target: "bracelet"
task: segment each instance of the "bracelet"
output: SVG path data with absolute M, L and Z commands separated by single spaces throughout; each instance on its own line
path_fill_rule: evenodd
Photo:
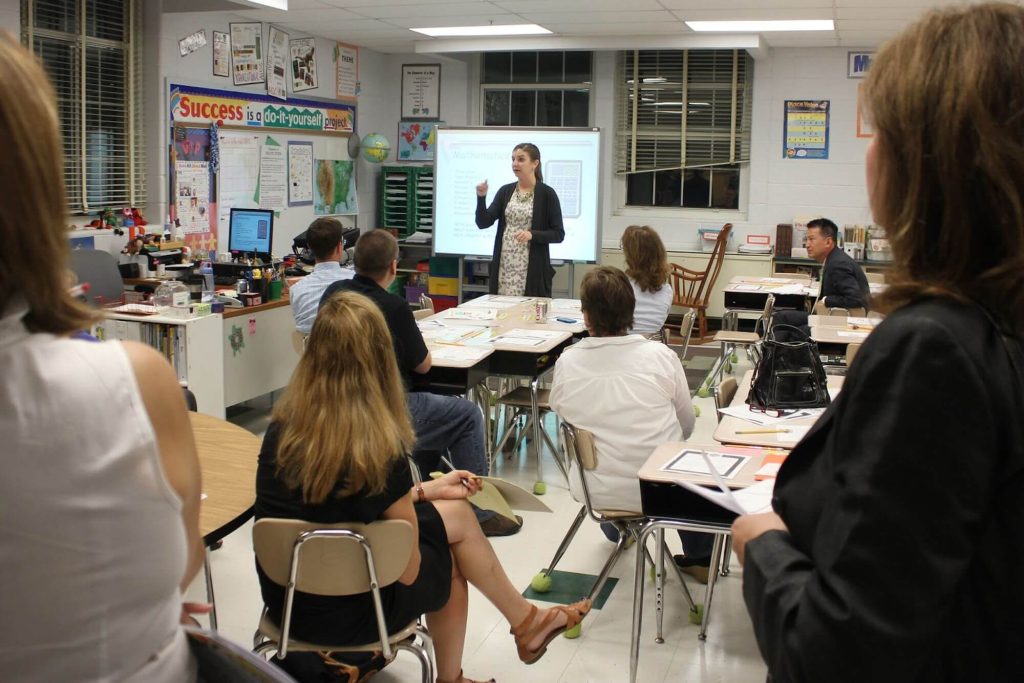
M 417 502 L 426 502 L 425 493 L 421 482 L 417 482 L 415 488 L 418 498 Z

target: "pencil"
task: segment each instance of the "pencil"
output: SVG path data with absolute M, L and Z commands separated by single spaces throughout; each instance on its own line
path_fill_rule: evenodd
M 763 434 L 782 433 L 786 433 L 790 432 L 790 428 L 774 428 L 770 429 L 760 429 L 740 430 L 736 430 L 735 434 Z
M 451 471 L 456 471 L 457 468 L 452 463 L 446 456 L 442 454 L 440 458 L 445 465 L 449 467 Z M 469 480 L 465 478 L 460 478 L 461 483 L 469 489 Z

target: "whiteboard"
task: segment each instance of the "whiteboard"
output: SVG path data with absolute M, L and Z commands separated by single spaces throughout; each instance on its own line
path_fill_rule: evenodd
M 560 199 L 565 229 L 565 241 L 550 246 L 551 259 L 581 262 L 596 262 L 599 237 L 598 204 L 600 146 L 600 129 L 542 128 L 452 128 L 438 127 L 435 156 L 435 189 L 433 249 L 435 254 L 491 257 L 498 223 L 484 230 L 478 229 L 475 222 L 476 185 L 486 179 L 489 185 L 486 201 L 489 206 L 500 187 L 516 180 L 511 169 L 512 151 L 516 145 L 527 142 L 537 145 L 541 153 L 541 168 L 544 182 L 554 188 Z

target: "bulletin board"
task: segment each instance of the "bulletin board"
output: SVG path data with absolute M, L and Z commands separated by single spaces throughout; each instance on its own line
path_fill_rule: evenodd
M 170 84 L 169 214 L 184 227 L 186 243 L 198 254 L 213 251 L 226 251 L 230 208 L 270 208 L 275 210 L 273 254 L 289 253 L 294 236 L 305 230 L 313 219 L 321 215 L 352 216 L 358 212 L 355 171 L 357 165 L 347 152 L 347 142 L 355 126 L 355 107 L 350 104 L 293 99 L 285 102 L 257 94 L 215 90 Z

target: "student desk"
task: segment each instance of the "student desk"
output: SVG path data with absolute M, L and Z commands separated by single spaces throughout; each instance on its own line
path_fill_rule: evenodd
M 804 310 L 809 291 L 809 281 L 804 278 L 735 276 L 724 289 L 724 301 L 726 309 L 747 310 L 761 312 L 764 308 L 767 296 L 772 293 L 775 297 L 775 308 Z
M 257 460 L 261 444 L 260 439 L 245 429 L 212 416 L 190 412 L 189 417 L 196 444 L 202 476 L 202 492 L 205 497 L 200 504 L 200 531 L 205 545 L 204 569 L 208 602 L 215 606 L 212 576 L 209 559 L 211 546 L 238 528 L 253 516 L 254 509 Z M 218 628 L 215 607 L 210 614 L 211 629 Z
M 796 433 L 757 433 L 745 434 L 740 432 L 752 430 L 799 427 L 810 427 L 816 422 L 817 417 L 800 418 L 786 421 L 778 426 L 762 426 L 724 414 L 714 433 L 713 438 L 720 443 L 775 448 L 792 449 L 801 438 L 805 430 L 800 428 Z M 744 405 L 749 393 L 753 370 L 748 370 L 739 383 L 739 387 L 731 405 Z M 828 392 L 834 397 L 840 391 L 844 377 L 835 375 L 827 375 Z
M 656 534 L 656 611 L 657 629 L 656 642 L 662 643 L 663 595 L 663 538 L 666 528 L 715 534 L 708 580 L 705 590 L 704 607 L 698 638 L 705 640 L 714 590 L 722 560 L 725 539 L 731 532 L 731 524 L 737 515 L 679 486 L 678 481 L 683 480 L 717 489 L 714 480 L 708 475 L 667 472 L 660 469 L 684 449 L 718 451 L 722 446 L 702 445 L 685 442 L 669 442 L 657 447 L 638 472 L 643 512 L 648 519 L 640 534 L 636 559 L 630 657 L 630 682 L 635 682 L 638 668 L 639 642 L 641 633 L 646 560 L 644 549 L 649 536 Z M 731 489 L 743 488 L 755 483 L 755 473 L 761 466 L 767 454 L 758 449 L 750 449 L 748 453 L 751 457 L 733 479 L 727 480 Z
M 479 334 L 454 343 L 442 343 L 427 339 L 427 346 L 432 350 L 455 346 L 476 349 L 486 348 L 487 352 L 475 360 L 435 358 L 428 378 L 433 388 L 436 381 L 441 390 L 468 394 L 481 385 L 489 376 L 524 378 L 530 380 L 533 423 L 533 441 L 538 451 L 538 483 L 543 482 L 541 447 L 542 440 L 538 401 L 540 378 L 552 369 L 561 351 L 572 343 L 574 336 L 584 333 L 582 315 L 564 309 L 552 310 L 550 299 L 547 320 L 541 323 L 536 322 L 533 315 L 537 299 L 521 297 L 522 302 L 508 305 L 508 298 L 489 295 L 466 302 L 456 309 L 450 309 L 418 321 L 421 330 L 453 329 L 469 328 L 480 330 Z M 513 330 L 546 331 L 553 334 L 534 345 L 525 346 L 501 341 L 500 337 Z M 455 320 L 450 311 L 461 311 L 455 315 L 492 308 L 488 302 L 494 302 L 495 317 L 490 320 Z M 486 415 L 490 411 L 486 391 L 475 391 L 477 400 Z M 558 315 L 572 317 L 576 322 L 566 323 L 554 321 Z M 493 442 L 488 432 L 488 443 Z
M 820 344 L 840 345 L 844 347 L 852 343 L 862 343 L 881 319 L 871 318 L 849 318 L 845 316 L 823 316 L 813 315 L 808 317 L 808 324 L 811 329 L 811 338 Z

